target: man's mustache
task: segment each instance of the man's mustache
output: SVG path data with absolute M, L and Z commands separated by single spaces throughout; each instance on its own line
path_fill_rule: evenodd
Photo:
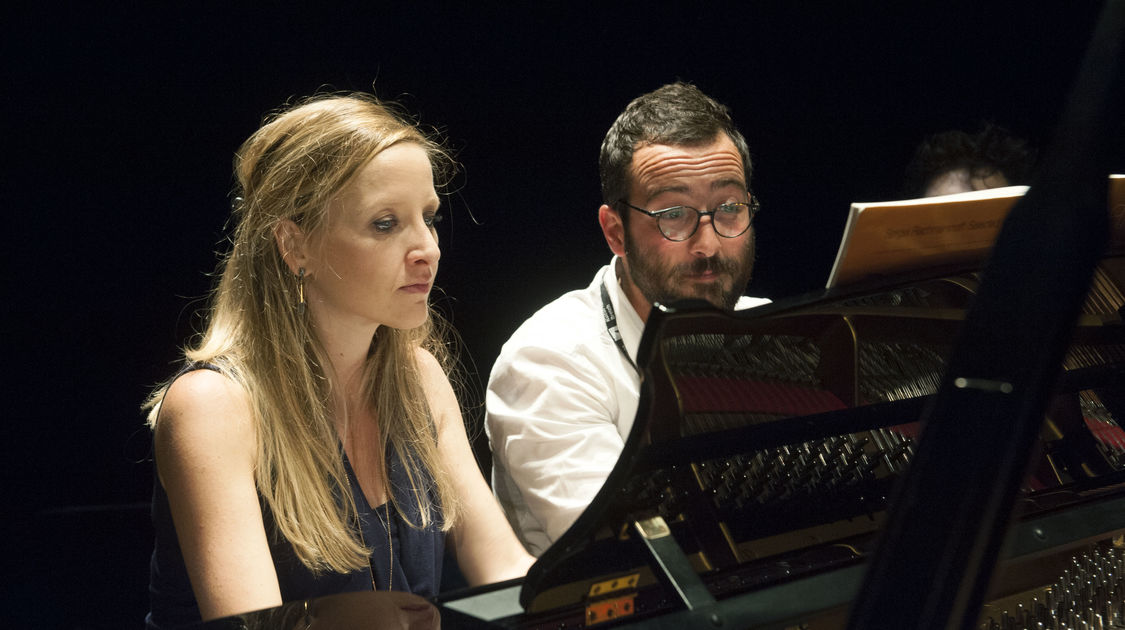
M 709 258 L 704 258 L 696 259 L 688 263 L 681 263 L 676 265 L 673 270 L 677 275 L 691 275 L 709 272 L 720 273 L 724 273 L 732 275 L 738 272 L 739 267 L 736 261 L 716 255 Z

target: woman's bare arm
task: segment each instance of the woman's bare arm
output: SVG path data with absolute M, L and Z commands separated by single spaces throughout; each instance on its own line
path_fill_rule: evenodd
M 427 394 L 438 428 L 439 451 L 449 469 L 452 483 L 460 499 L 462 511 L 452 536 L 460 569 L 470 584 L 477 585 L 523 576 L 534 561 L 518 540 L 480 472 L 470 447 L 457 400 L 447 377 L 430 353 L 419 352 L 419 362 Z
M 171 385 L 161 407 L 154 437 L 158 473 L 168 497 L 177 535 L 203 621 L 282 604 L 281 595 L 268 544 L 254 477 L 255 435 L 247 396 L 240 386 L 222 374 L 209 370 L 197 370 L 183 375 Z

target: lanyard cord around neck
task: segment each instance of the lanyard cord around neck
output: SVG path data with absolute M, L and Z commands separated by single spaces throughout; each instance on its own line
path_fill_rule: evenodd
M 622 355 L 633 369 L 639 374 L 640 371 L 636 364 L 630 356 L 624 345 L 617 323 L 616 314 L 603 280 L 600 284 L 602 307 L 602 311 L 607 331 Z

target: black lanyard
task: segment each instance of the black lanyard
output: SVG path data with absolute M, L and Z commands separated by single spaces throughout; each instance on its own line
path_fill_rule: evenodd
M 603 316 L 607 330 L 611 338 L 624 357 L 633 368 L 639 374 L 640 370 L 630 356 L 623 343 L 621 335 L 617 324 L 616 315 L 603 279 L 600 283 Z

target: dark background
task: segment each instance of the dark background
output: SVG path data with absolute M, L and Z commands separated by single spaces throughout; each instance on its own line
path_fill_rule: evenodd
M 458 191 L 447 200 L 438 301 L 464 337 L 471 421 L 479 424 L 479 396 L 498 347 L 526 316 L 563 291 L 584 286 L 610 255 L 598 227 L 597 151 L 606 130 L 629 99 L 676 79 L 690 80 L 731 108 L 756 160 L 753 186 L 764 207 L 757 221 L 759 260 L 749 294 L 781 298 L 818 288 L 827 277 L 850 202 L 899 198 L 905 166 L 919 140 L 928 133 L 995 121 L 1042 147 L 1050 137 L 1098 11 L 1094 2 L 1011 4 L 823 8 L 804 2 L 722 4 L 696 1 L 673 5 L 549 3 L 523 6 L 369 3 L 364 9 L 150 5 L 136 3 L 64 10 L 42 5 L 3 10 L 4 146 L 4 355 L 6 366 L 3 433 L 5 569 L 0 596 L 19 627 L 98 628 L 138 627 L 147 605 L 149 437 L 138 408 L 150 387 L 171 373 L 179 348 L 196 329 L 229 209 L 232 153 L 270 109 L 321 89 L 368 90 L 402 103 L 425 124 L 440 127 L 464 167 Z M 1125 171 L 1125 132 L 1113 127 L 1118 148 L 1115 172 Z

